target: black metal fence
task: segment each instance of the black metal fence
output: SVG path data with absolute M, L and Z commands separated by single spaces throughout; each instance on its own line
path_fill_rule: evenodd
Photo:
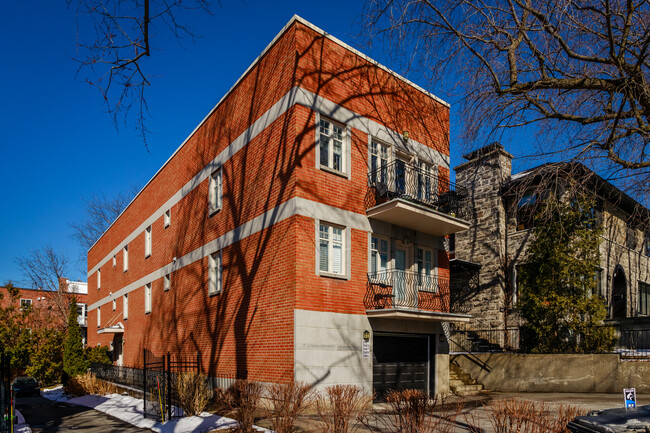
M 0 347 L 0 414 L 2 417 L 0 420 L 0 433 L 11 433 L 13 430 L 14 402 L 13 396 L 11 391 L 10 382 L 11 378 L 10 373 L 10 360 L 8 355 Z
M 505 328 L 475 329 L 463 328 L 457 329 L 452 327 L 450 331 L 450 351 L 454 353 L 486 353 L 509 352 L 521 353 L 525 351 L 525 343 L 526 333 L 519 327 Z M 633 358 L 650 358 L 650 329 L 624 329 L 620 326 L 603 325 L 612 329 L 615 339 L 614 347 L 611 353 L 619 353 L 622 357 Z M 580 335 L 567 332 L 566 339 L 580 339 Z
M 466 219 L 468 210 L 466 199 L 468 195 L 466 188 L 457 186 L 446 178 L 437 176 L 436 174 L 400 160 L 397 160 L 369 172 L 368 177 L 368 188 L 365 199 L 366 208 L 373 207 L 395 198 L 399 198 L 426 206 L 443 213 Z

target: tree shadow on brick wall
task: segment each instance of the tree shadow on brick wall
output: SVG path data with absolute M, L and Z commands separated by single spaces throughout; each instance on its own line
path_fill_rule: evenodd
M 230 374 L 255 380 L 285 382 L 293 379 L 293 323 L 296 304 L 296 236 L 303 236 L 296 218 L 286 217 L 292 210 L 282 208 L 294 197 L 307 197 L 311 200 L 327 203 L 333 198 L 308 178 L 315 173 L 324 173 L 315 168 L 316 110 L 326 116 L 334 116 L 344 123 L 373 121 L 398 132 L 408 131 L 422 143 L 434 143 L 442 149 L 448 148 L 448 110 L 371 63 L 346 50 L 332 64 L 332 42 L 319 35 L 311 35 L 298 23 L 294 34 L 291 29 L 285 34 L 303 40 L 298 49 L 284 50 L 278 49 L 289 40 L 283 37 L 258 62 L 219 105 L 176 156 L 186 160 L 185 171 L 178 172 L 176 177 L 190 179 L 203 169 L 205 175 L 173 209 L 172 241 L 163 253 L 173 269 L 171 291 L 154 290 L 154 314 L 148 322 L 140 346 L 157 352 L 190 353 L 201 352 L 205 371 L 212 375 Z M 353 169 L 350 194 L 337 200 L 337 207 L 362 211 L 367 168 L 364 164 L 362 174 Z M 222 167 L 223 203 L 221 210 L 211 215 L 208 210 L 209 174 Z M 222 250 L 223 279 L 221 293 L 209 295 L 209 253 Z M 353 157 L 367 162 L 367 142 L 353 136 L 351 144 Z M 273 109 L 278 116 L 271 122 L 264 123 L 270 108 L 292 89 L 301 96 Z M 225 155 L 227 145 L 239 142 L 244 144 L 236 153 Z M 366 276 L 353 273 L 351 282 L 363 278 L 359 285 L 365 288 Z M 401 147 L 409 146 L 396 135 L 386 135 Z M 316 249 L 315 228 L 311 233 L 312 252 Z M 359 311 L 363 311 L 363 293 L 358 293 Z M 200 258 L 190 263 L 187 258 L 192 251 Z M 247 126 L 257 123 L 265 127 L 253 130 Z M 336 106 L 330 107 L 319 98 L 335 102 Z M 355 183 L 359 175 L 364 180 Z

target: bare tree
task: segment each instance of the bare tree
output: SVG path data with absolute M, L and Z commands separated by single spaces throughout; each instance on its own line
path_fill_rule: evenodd
M 16 257 L 15 261 L 22 273 L 27 283 L 34 288 L 41 289 L 46 297 L 56 316 L 60 319 L 62 324 L 67 323 L 70 301 L 72 294 L 67 291 L 67 278 L 69 267 L 69 260 L 66 255 L 56 250 L 50 245 L 47 245 L 41 249 L 31 250 L 27 255 Z
M 392 53 L 415 73 L 423 73 L 433 80 L 453 80 L 459 96 L 466 136 L 469 141 L 504 128 L 532 125 L 537 128 L 540 154 L 545 157 L 559 152 L 562 158 L 605 163 L 601 168 L 612 176 L 627 179 L 642 199 L 649 197 L 650 165 L 650 61 L 648 57 L 650 42 L 650 4 L 644 0 L 550 0 L 546 1 L 518 0 L 451 0 L 434 2 L 429 0 L 367 0 L 365 18 L 373 42 L 389 41 Z
M 145 123 L 147 110 L 146 89 L 151 83 L 151 73 L 147 71 L 144 59 L 154 53 L 153 40 L 168 31 L 178 39 L 195 36 L 187 25 L 178 20 L 184 11 L 197 10 L 209 13 L 209 0 L 68 0 L 68 6 L 76 8 L 79 56 L 77 59 L 80 65 L 79 72 L 84 72 L 86 81 L 100 90 L 106 103 L 107 109 L 116 124 L 119 116 L 124 115 L 125 122 L 131 109 L 135 106 L 137 113 L 136 127 L 146 146 L 147 129 Z
M 84 198 L 85 213 L 84 218 L 69 224 L 73 231 L 72 237 L 79 243 L 79 245 L 87 251 L 97 241 L 106 230 L 117 218 L 130 202 L 140 189 L 134 186 L 128 193 L 120 193 L 113 197 L 108 197 L 103 194 L 91 196 L 90 198 Z

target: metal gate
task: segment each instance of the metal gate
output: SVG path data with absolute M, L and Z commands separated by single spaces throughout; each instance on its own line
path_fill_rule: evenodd
M 13 432 L 14 403 L 10 385 L 10 359 L 0 347 L 0 413 L 2 417 L 0 420 L 0 433 L 9 433 Z
M 178 375 L 186 372 L 199 373 L 201 355 L 184 357 L 179 355 L 173 356 L 169 353 L 162 356 L 157 356 L 145 349 L 143 353 L 144 357 L 143 382 L 144 398 L 144 416 L 163 422 L 170 419 L 185 416 L 179 405 L 179 396 L 177 388 L 177 382 Z

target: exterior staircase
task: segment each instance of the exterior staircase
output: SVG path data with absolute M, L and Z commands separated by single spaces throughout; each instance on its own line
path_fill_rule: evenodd
M 456 363 L 452 361 L 449 365 L 449 385 L 452 393 L 459 396 L 467 396 L 485 394 L 490 392 L 481 384 L 480 384 L 467 373 Z

